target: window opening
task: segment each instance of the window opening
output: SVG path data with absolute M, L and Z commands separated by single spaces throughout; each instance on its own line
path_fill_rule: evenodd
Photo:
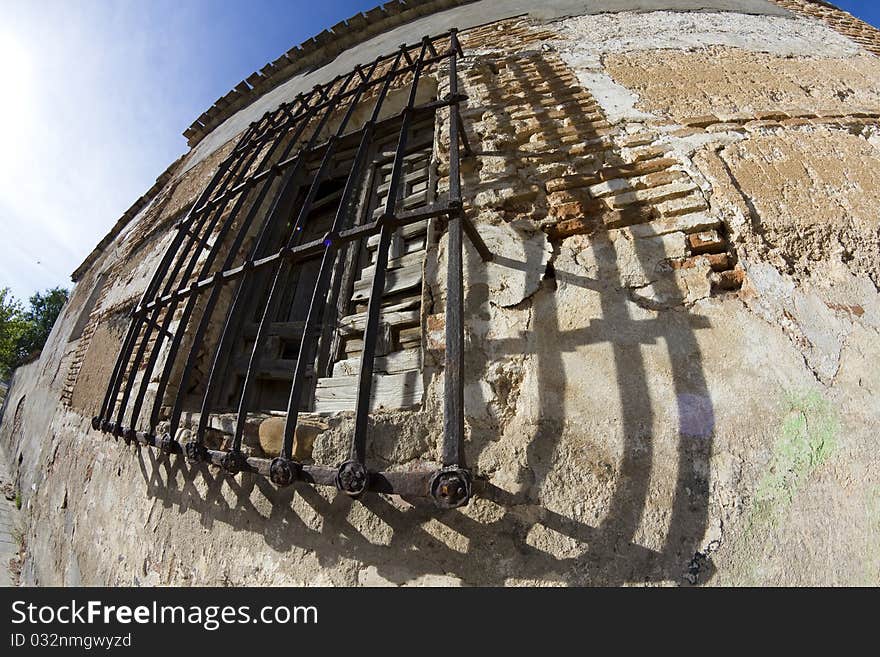
M 93 428 L 219 467 L 233 474 L 245 471 L 266 475 L 279 487 L 299 481 L 336 487 L 354 498 L 369 490 L 413 496 L 430 495 L 441 508 L 464 505 L 472 494 L 472 479 L 464 459 L 462 233 L 467 235 L 485 260 L 492 256 L 464 213 L 461 200 L 460 157 L 469 151 L 459 111 L 457 60 L 462 54 L 455 30 L 396 50 L 293 99 L 249 126 L 177 229 L 133 315 Z M 408 353 L 419 337 L 411 325 L 414 291 L 421 283 L 420 260 L 425 248 L 428 219 L 445 219 L 448 238 L 444 427 L 440 450 L 441 469 L 430 472 L 375 472 L 366 467 L 368 424 L 377 373 L 390 371 L 392 355 Z M 324 405 L 321 382 L 350 375 L 355 419 L 349 458 L 339 466 L 303 464 L 294 458 L 293 443 L 300 410 Z M 281 455 L 271 460 L 247 456 L 241 449 L 247 413 L 266 408 L 285 412 Z M 438 196 L 433 191 L 429 173 L 435 113 L 443 108 L 449 119 L 449 190 Z M 237 415 L 230 450 L 209 449 L 204 443 L 209 418 L 219 405 L 229 407 Z M 195 390 L 199 398 L 198 427 L 185 445 L 177 440 L 181 417 Z M 449 93 L 440 99 L 425 93 L 427 72 L 448 76 Z M 404 102 L 397 112 L 389 98 Z

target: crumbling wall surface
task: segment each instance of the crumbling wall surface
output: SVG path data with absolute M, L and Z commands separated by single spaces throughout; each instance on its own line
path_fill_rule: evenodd
M 46 584 L 454 584 L 477 585 L 695 584 L 878 584 L 880 578 L 880 471 L 875 429 L 880 423 L 880 300 L 877 264 L 880 161 L 880 60 L 810 17 L 757 17 L 731 12 L 623 13 L 558 19 L 516 18 L 463 32 L 464 123 L 475 154 L 462 163 L 467 212 L 498 257 L 487 265 L 469 246 L 466 256 L 466 449 L 472 468 L 489 483 L 486 492 L 461 510 L 441 512 L 423 501 L 371 495 L 357 502 L 326 489 L 297 486 L 280 490 L 258 476 L 226 474 L 143 448 L 125 447 L 89 429 L 89 414 L 75 406 L 55 409 L 61 382 L 48 385 L 77 313 L 65 312 L 41 361 L 16 377 L 0 439 L 17 468 L 28 514 L 26 582 Z M 370 460 L 381 467 L 433 467 L 442 419 L 442 369 L 427 382 L 423 409 L 375 414 Z M 428 357 L 442 364 L 446 242 L 443 236 L 425 266 L 432 308 L 425 337 Z M 326 462 L 340 456 L 352 419 L 341 414 L 317 440 L 314 453 Z M 447 174 L 441 129 L 438 167 L 441 189 Z M 110 326 L 95 330 L 95 343 L 112 342 Z

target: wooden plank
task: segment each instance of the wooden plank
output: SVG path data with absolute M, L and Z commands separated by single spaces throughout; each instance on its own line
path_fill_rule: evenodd
M 415 168 L 406 172 L 402 183 L 408 190 L 417 191 L 411 189 L 419 183 L 427 183 L 428 178 L 428 163 L 424 162 Z M 377 194 L 385 196 L 390 188 L 390 176 L 388 180 L 383 179 L 383 183 L 378 186 L 376 190 Z M 427 189 L 427 185 L 425 184 L 423 189 Z
M 294 370 L 296 366 L 296 359 L 269 358 L 263 358 L 260 359 L 254 369 L 254 375 L 260 379 L 287 380 L 292 380 Z M 249 354 L 235 359 L 233 365 L 233 369 L 242 374 L 246 372 L 249 362 Z M 307 376 L 313 372 L 307 372 Z
M 420 286 L 422 281 L 422 263 L 417 264 L 386 272 L 383 296 L 397 293 Z M 354 292 L 351 299 L 355 302 L 369 299 L 372 276 L 357 281 L 354 286 Z
M 418 263 L 422 262 L 425 256 L 424 249 L 419 249 L 418 251 L 414 251 L 395 258 L 389 259 L 387 267 L 387 271 L 398 269 Z M 375 270 L 375 265 L 370 265 L 362 269 L 359 278 L 371 278 Z
M 397 232 L 405 239 L 408 239 L 417 235 L 421 235 L 426 232 L 428 224 L 427 219 L 400 227 Z M 370 237 L 367 241 L 367 249 L 374 250 L 378 244 L 379 240 L 379 235 L 377 234 Z
M 411 296 L 398 303 L 382 307 L 381 313 L 390 313 L 399 312 L 405 310 L 418 310 L 422 303 L 421 297 L 415 296 Z M 349 325 L 356 323 L 362 326 L 363 316 L 365 318 L 367 309 L 365 307 L 362 311 L 348 315 L 339 320 L 340 325 L 343 324 Z M 342 334 L 347 335 L 351 333 L 350 330 Z M 380 321 L 383 321 L 380 314 Z
M 402 240 L 402 249 L 398 249 L 398 251 L 394 252 L 395 257 L 402 257 L 406 255 L 418 252 L 424 252 L 426 248 L 426 235 L 422 234 L 413 238 Z M 376 260 L 377 250 L 368 251 L 369 257 L 370 267 L 374 267 Z
M 403 348 L 418 346 L 421 344 L 422 332 L 420 325 L 414 327 L 401 329 L 398 334 L 398 342 Z
M 374 356 L 376 357 L 383 356 L 391 352 L 395 347 L 394 333 L 391 326 L 385 322 L 380 322 Z M 345 348 L 346 357 L 350 357 L 360 354 L 363 348 L 362 334 L 354 334 L 361 336 L 356 338 L 342 336 L 345 341 Z
M 421 405 L 423 392 L 422 374 L 416 370 L 401 373 L 374 376 L 370 410 L 405 408 Z M 321 413 L 355 410 L 359 376 L 350 376 L 326 378 L 319 379 L 316 390 L 314 412 Z
M 391 374 L 421 369 L 421 353 L 419 349 L 408 349 L 401 351 L 396 351 L 384 356 L 374 358 L 374 371 Z M 333 377 L 353 376 L 359 374 L 361 358 L 355 357 L 339 361 L 334 364 Z
M 428 203 L 428 197 L 427 190 L 413 193 L 399 201 L 397 205 L 397 210 L 409 210 L 427 205 Z M 373 220 L 377 219 L 384 213 L 384 205 L 387 199 L 387 195 L 380 197 L 380 207 L 373 212 Z
M 380 321 L 391 326 L 407 326 L 418 325 L 421 311 L 417 310 L 391 311 L 383 311 L 380 315 Z M 342 335 L 350 335 L 361 334 L 365 330 L 367 321 L 367 313 L 359 313 L 345 317 L 340 324 L 339 330 Z

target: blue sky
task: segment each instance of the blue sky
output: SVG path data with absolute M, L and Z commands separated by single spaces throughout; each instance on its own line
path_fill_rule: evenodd
M 8 287 L 23 301 L 35 291 L 56 285 L 70 285 L 69 275 L 125 210 L 150 187 L 157 176 L 188 147 L 180 133 L 214 101 L 234 85 L 293 46 L 354 13 L 375 7 L 376 0 L 323 0 L 316 2 L 265 0 L 0 0 L 0 125 L 3 147 L 0 151 L 0 287 Z
M 845 10 L 857 17 L 875 26 L 880 26 L 880 3 L 876 0 L 832 0 L 832 3 Z
M 14 295 L 24 300 L 36 290 L 69 283 L 69 275 L 130 204 L 149 188 L 157 176 L 187 148 L 181 132 L 217 98 L 247 76 L 294 45 L 353 14 L 374 7 L 375 0 L 23 0 L 0 0 L 0 82 L 4 91 L 0 111 L 3 149 L 0 153 L 0 287 L 11 287 Z M 880 4 L 874 0 L 840 0 L 837 4 L 875 25 L 880 25 Z

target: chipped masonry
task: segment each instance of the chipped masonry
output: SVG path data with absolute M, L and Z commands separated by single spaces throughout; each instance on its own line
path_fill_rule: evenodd
M 195 146 L 78 273 L 78 285 L 40 360 L 16 372 L 0 434 L 26 517 L 24 582 L 46 584 L 568 585 L 605 584 L 878 584 L 880 462 L 874 427 L 880 425 L 880 297 L 877 265 L 880 152 L 880 35 L 839 11 L 805 0 L 748 3 L 749 11 L 625 11 L 580 15 L 561 0 L 540 15 L 514 15 L 462 25 L 463 120 L 474 155 L 461 162 L 466 211 L 496 256 L 488 266 L 470 249 L 465 260 L 467 458 L 490 489 L 463 509 L 442 514 L 416 500 L 377 495 L 354 502 L 325 488 L 280 488 L 244 474 L 236 478 L 147 450 L 110 443 L 88 428 L 125 326 L 125 314 L 137 300 L 175 222 L 193 201 L 232 143 L 211 152 L 225 130 L 216 116 L 193 132 Z M 422 259 L 423 294 L 413 340 L 419 340 L 423 391 L 418 409 L 380 409 L 372 414 L 369 462 L 383 468 L 414 469 L 435 465 L 442 422 L 446 240 L 442 227 Z M 297 433 L 297 453 L 327 463 L 343 460 L 354 417 L 343 411 L 309 419 Z M 279 419 L 260 417 L 245 428 L 245 446 L 253 455 L 277 450 Z M 438 120 L 430 174 L 441 192 L 448 183 L 447 122 Z M 105 279 L 80 339 L 67 340 L 102 273 Z M 245 98 L 271 96 L 263 89 L 213 111 L 220 118 L 246 113 Z M 466 18 L 481 2 L 436 13 L 433 25 Z M 230 417 L 212 418 L 218 444 L 228 439 Z M 394 28 L 421 37 L 422 18 Z

